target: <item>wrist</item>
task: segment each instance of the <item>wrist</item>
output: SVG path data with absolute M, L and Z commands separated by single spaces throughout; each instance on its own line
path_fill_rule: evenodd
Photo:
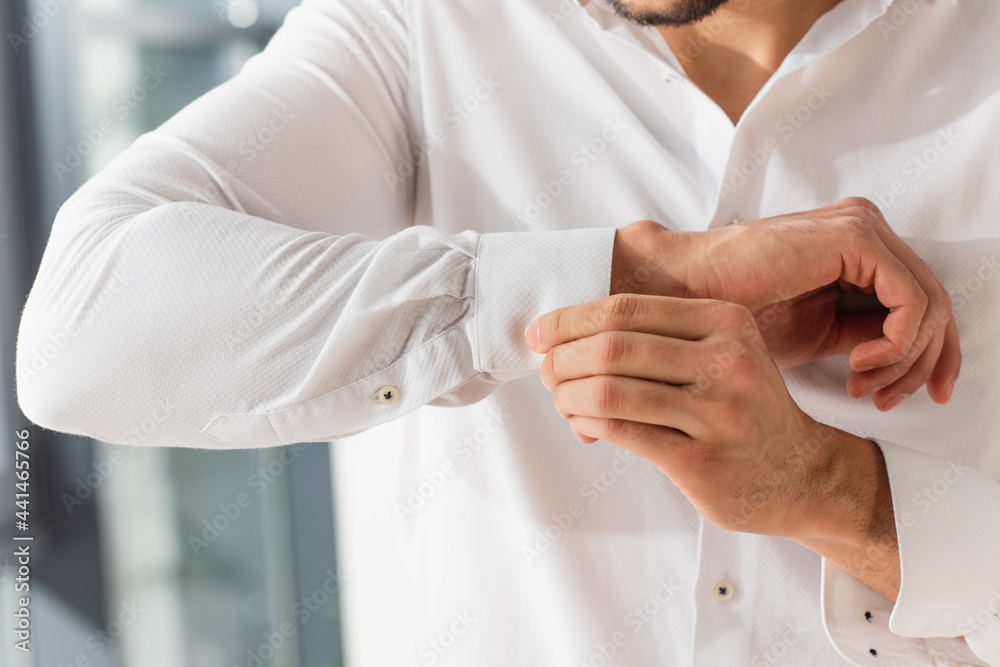
M 633 223 L 616 231 L 613 251 L 609 294 L 629 293 L 679 297 L 691 296 L 687 286 L 687 278 L 691 253 L 692 237 L 690 233 L 669 230 L 655 222 L 646 220 Z
M 829 560 L 876 590 L 890 600 L 895 600 L 900 586 L 899 553 L 892 498 L 884 461 L 880 448 L 873 442 L 824 425 L 818 425 L 828 433 L 830 457 L 825 464 L 825 479 L 818 492 L 812 496 L 812 509 L 795 534 L 787 536 L 796 542 Z
M 885 466 L 881 451 L 875 443 L 818 422 L 814 422 L 812 441 L 822 444 L 806 476 L 809 491 L 805 495 L 806 503 L 797 533 L 801 536 L 852 542 L 860 545 L 879 540 L 889 527 L 894 528 L 892 503 Z

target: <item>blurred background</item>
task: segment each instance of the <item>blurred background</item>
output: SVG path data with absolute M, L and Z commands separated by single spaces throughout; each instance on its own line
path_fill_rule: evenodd
M 134 446 L 117 446 L 43 430 L 30 424 L 19 411 L 14 396 L 14 343 L 18 319 L 58 208 L 78 186 L 138 137 L 211 88 L 233 76 L 250 57 L 262 49 L 297 0 L 2 0 L 0 11 L 0 215 L 0 357 L 4 365 L 4 401 L 0 402 L 0 589 L 0 665 L 54 667 L 201 667 L 342 666 L 335 533 L 328 443 L 311 443 L 279 448 L 219 452 L 179 448 L 144 448 L 137 430 Z M 31 654 L 14 649 L 12 618 L 17 573 L 15 531 L 15 431 L 30 430 L 30 519 L 31 551 Z

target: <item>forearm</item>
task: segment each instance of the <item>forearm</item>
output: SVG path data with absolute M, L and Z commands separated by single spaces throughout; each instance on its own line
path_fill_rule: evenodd
M 792 539 L 825 558 L 892 601 L 896 599 L 900 584 L 900 560 L 892 501 L 885 463 L 880 449 L 875 443 L 819 423 L 817 427 L 828 431 L 830 459 L 824 464 L 825 479 L 809 514 L 809 525 Z

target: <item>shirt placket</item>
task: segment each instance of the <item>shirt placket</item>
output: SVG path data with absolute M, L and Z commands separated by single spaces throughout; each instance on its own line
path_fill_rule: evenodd
M 688 128 L 689 138 L 699 157 L 707 166 L 713 182 L 703 178 L 697 193 L 686 192 L 684 196 L 698 200 L 702 214 L 696 224 L 698 229 L 705 229 L 712 219 L 711 214 L 716 208 L 719 187 L 729 161 L 736 135 L 736 128 L 722 109 L 688 78 L 681 65 L 657 30 L 652 27 L 635 25 L 617 17 L 601 0 L 592 0 L 584 3 L 584 19 L 601 39 L 608 41 L 608 47 L 628 71 L 644 73 L 649 86 L 646 92 L 664 108 L 682 106 L 688 109 L 691 122 Z

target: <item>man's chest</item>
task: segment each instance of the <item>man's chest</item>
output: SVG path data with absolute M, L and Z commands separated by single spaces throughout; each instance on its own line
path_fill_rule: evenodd
M 974 239 L 991 234 L 1000 172 L 1000 48 L 983 23 L 1000 11 L 980 9 L 981 2 L 965 3 L 960 10 L 942 2 L 927 2 L 900 28 L 888 31 L 878 22 L 823 55 L 794 52 L 734 127 L 718 106 L 673 68 L 662 54 L 620 27 L 602 26 L 582 9 L 564 14 L 563 4 L 521 0 L 476 11 L 477 25 L 457 24 L 455 7 L 427 12 L 416 38 L 416 129 L 421 145 L 418 156 L 418 223 L 486 231 L 618 226 L 643 218 L 688 231 L 824 206 L 844 196 L 865 196 L 877 203 L 899 235 L 933 239 Z
M 848 196 L 864 196 L 878 204 L 893 229 L 925 259 L 952 295 L 966 361 L 952 403 L 936 407 L 921 389 L 887 419 L 867 402 L 849 399 L 842 387 L 849 369 L 840 356 L 787 374 L 790 386 L 800 404 L 849 429 L 910 443 L 946 457 L 960 439 L 963 457 L 981 460 L 1000 474 L 1000 454 L 989 454 L 987 443 L 1000 441 L 1000 422 L 995 415 L 999 403 L 1000 347 L 995 344 L 1000 318 L 1000 122 L 1000 47 L 989 33 L 989 17 L 1000 18 L 1000 11 L 978 1 L 956 8 L 944 2 L 927 2 L 898 29 L 887 30 L 878 23 L 820 57 L 795 56 L 808 62 L 780 73 L 761 92 L 735 128 L 713 102 L 667 64 L 662 55 L 574 13 L 564 17 L 528 10 L 538 3 L 512 3 L 486 21 L 494 28 L 460 50 L 464 57 L 436 60 L 432 48 L 420 69 L 420 126 L 425 142 L 417 181 L 417 222 L 451 231 L 526 231 L 621 225 L 647 218 L 674 229 L 691 231 L 816 208 Z M 423 29 L 444 34 L 449 28 L 427 20 Z

